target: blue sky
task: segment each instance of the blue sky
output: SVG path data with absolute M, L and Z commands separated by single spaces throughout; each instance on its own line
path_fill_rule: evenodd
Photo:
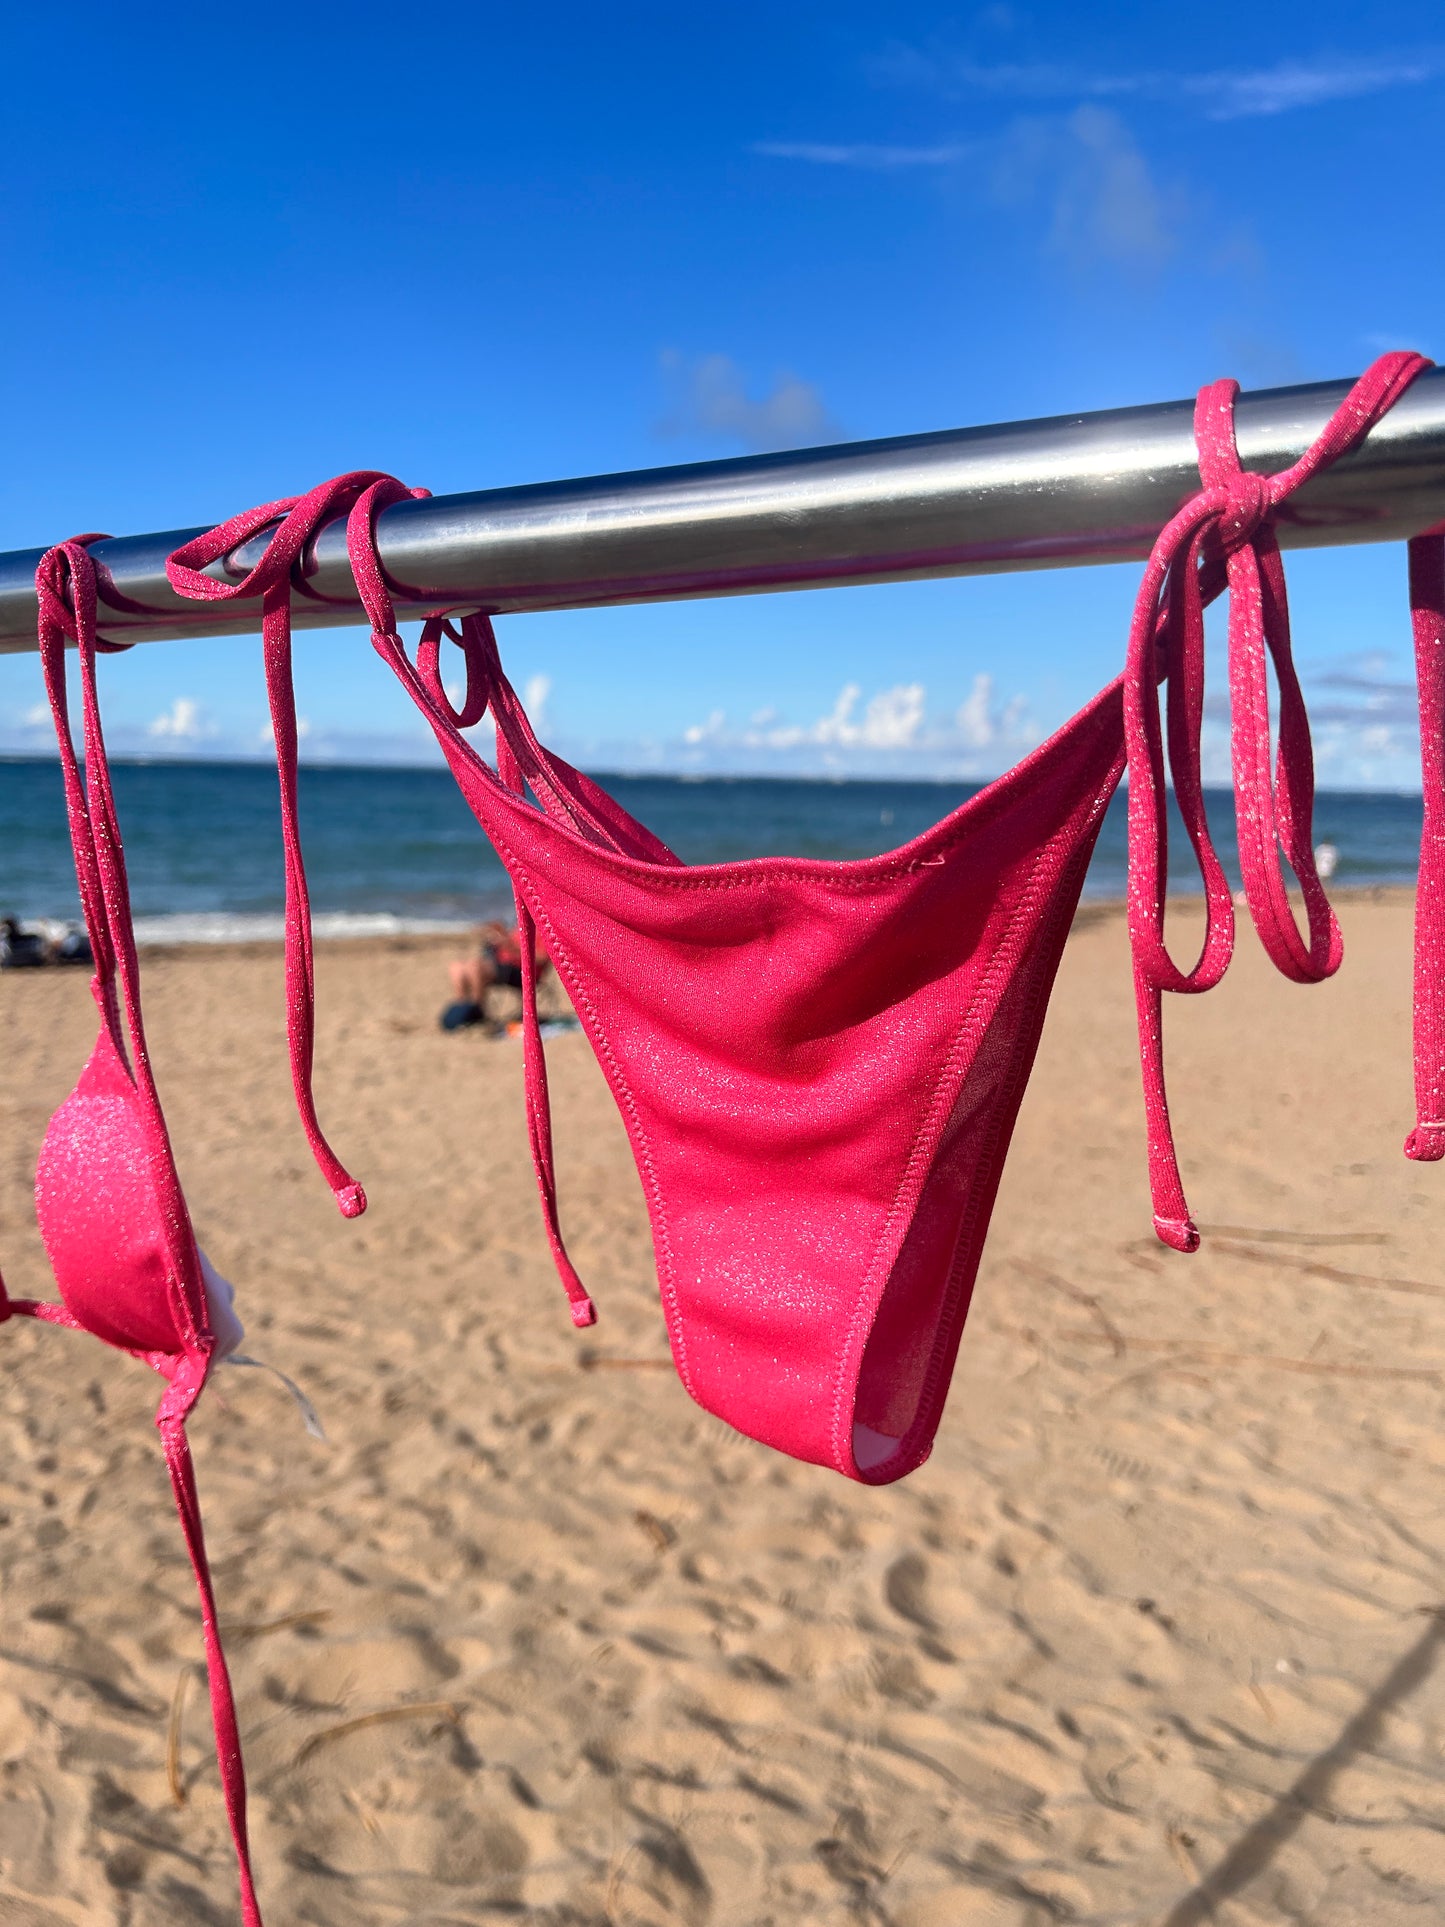
M 38 544 L 86 527 L 133 532 L 215 519 L 352 466 L 382 467 L 439 492 L 1181 396 L 1225 372 L 1251 386 L 1352 375 L 1386 345 L 1445 353 L 1440 246 L 1445 25 L 1435 5 L 989 6 L 952 13 L 916 4 L 581 7 L 299 5 L 252 31 L 232 10 L 80 4 L 58 25 L 31 8 L 6 19 L 6 116 L 0 128 L 0 396 L 8 443 L 0 489 L 0 549 Z M 503 654 L 558 747 L 593 766 L 992 774 L 1086 699 L 1119 665 L 1136 570 L 1106 569 L 513 618 L 502 626 Z M 1296 627 L 1325 783 L 1416 785 L 1402 553 L 1370 548 L 1292 558 Z M 265 708 L 255 640 L 148 644 L 104 666 L 106 716 L 118 750 L 205 755 L 262 753 Z M 426 761 L 426 733 L 357 631 L 298 638 L 298 691 L 311 755 Z M 0 750 L 47 747 L 37 665 L 0 659 Z

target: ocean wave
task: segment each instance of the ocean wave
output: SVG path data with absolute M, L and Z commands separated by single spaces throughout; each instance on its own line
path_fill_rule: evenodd
M 198 912 L 136 917 L 134 926 L 138 946 L 223 944 L 245 942 L 280 942 L 285 934 L 285 920 L 281 914 L 254 913 Z M 322 912 L 313 915 L 313 934 L 319 939 L 343 939 L 426 935 L 463 934 L 476 927 L 473 919 L 397 915 L 392 913 Z

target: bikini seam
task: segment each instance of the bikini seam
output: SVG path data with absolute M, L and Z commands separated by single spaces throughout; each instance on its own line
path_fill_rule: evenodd
M 977 1190 L 975 1186 L 959 1226 L 956 1247 L 945 1288 L 945 1303 L 940 1315 L 938 1333 L 935 1337 L 919 1398 L 919 1414 L 900 1440 L 900 1456 L 909 1456 L 902 1451 L 903 1444 L 926 1422 L 927 1408 L 936 1391 L 941 1353 L 941 1335 L 951 1313 L 952 1300 L 957 1296 L 956 1281 L 964 1260 L 967 1240 L 971 1237 L 978 1218 Z M 1122 759 L 1116 766 L 1113 782 L 1095 800 L 1095 837 L 1098 821 L 1122 778 Z M 1028 1080 L 1028 1072 L 1011 1077 L 1008 1088 L 1015 1119 Z M 985 1159 L 980 1162 L 991 1164 L 997 1151 L 1001 1127 L 996 1122 L 990 1128 Z M 927 1457 L 932 1439 L 907 1469 L 912 1470 Z M 1039 1001 L 1040 993 L 1036 991 L 1030 1005 L 1030 1014 Z M 995 1172 L 994 1198 L 1001 1169 Z M 1046 1007 L 1049 993 L 1043 992 L 1043 999 Z M 982 1258 L 981 1244 L 976 1260 Z M 1043 1035 L 1040 1021 L 1039 1036 Z
M 663 865 L 650 858 L 636 858 L 584 837 L 567 824 L 534 807 L 501 783 L 499 776 L 457 731 L 453 739 L 483 773 L 498 800 L 518 814 L 572 838 L 593 857 L 614 858 L 628 872 L 633 866 L 645 873 L 647 884 L 677 891 L 731 889 L 754 885 L 764 878 L 820 884 L 828 890 L 859 893 L 934 865 L 930 858 L 953 849 L 960 838 L 977 830 L 979 824 L 954 821 L 991 790 L 998 790 L 1033 763 L 1027 781 L 1019 787 L 1028 795 L 1036 785 L 1037 760 L 1061 737 L 1062 729 L 1031 753 L 1026 761 L 982 788 L 913 841 L 919 844 L 948 824 L 948 832 L 927 848 L 930 854 L 895 863 L 898 851 L 875 858 L 851 859 L 843 876 L 823 859 L 812 860 L 818 867 L 798 866 L 796 859 L 752 858 L 716 865 Z M 1123 680 L 1116 678 L 1079 713 L 1102 707 Z M 987 820 L 998 810 L 996 801 L 980 814 Z M 736 872 L 728 875 L 697 875 L 698 870 Z M 867 874 L 853 874 L 854 866 Z
M 919 1146 L 945 1124 L 948 1107 L 943 1106 L 942 1093 L 954 1079 L 959 1060 L 971 1035 L 975 1016 L 988 990 L 989 979 L 1001 949 L 1032 900 L 1030 895 L 1042 857 L 1041 852 L 1031 867 L 1025 891 L 991 949 L 985 969 L 959 1021 L 959 1027 L 935 1081 L 926 1113 L 913 1137 L 897 1187 L 863 1274 L 859 1300 L 849 1324 L 834 1376 L 831 1439 L 835 1462 L 845 1457 L 843 1408 L 846 1400 L 848 1362 L 865 1317 L 870 1327 L 878 1309 L 869 1288 L 897 1225 L 902 1201 L 919 1158 Z M 850 1444 L 845 1456 L 855 1463 Z
M 982 977 L 961 1019 L 959 1029 L 937 1078 L 927 1113 L 913 1139 L 898 1187 L 863 1276 L 860 1293 L 866 1293 L 891 1235 L 919 1155 L 920 1145 L 936 1131 L 936 1115 L 942 1107 L 942 1094 L 954 1077 L 960 1056 L 973 1032 L 974 1021 L 1001 951 L 1019 921 L 1037 900 L 1037 877 L 1049 852 L 1067 829 L 1065 824 L 1034 858 L 1021 898 L 992 949 Z M 850 1324 L 835 1376 L 833 1407 L 833 1447 L 836 1459 L 843 1451 L 843 1414 L 848 1360 L 865 1317 L 871 1326 L 878 1308 L 869 1295 L 861 1297 Z M 960 1088 L 957 1084 L 942 1121 L 945 1125 Z M 1117 777 L 1104 799 L 1117 787 Z M 1093 813 L 1097 813 L 1099 799 L 1096 794 Z

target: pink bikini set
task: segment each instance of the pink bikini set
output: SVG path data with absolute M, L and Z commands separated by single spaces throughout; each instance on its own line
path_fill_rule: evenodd
M 1338 969 L 1342 943 L 1312 858 L 1313 777 L 1308 724 L 1291 656 L 1283 568 L 1272 519 L 1296 487 L 1358 442 L 1429 362 L 1397 353 L 1374 364 L 1300 462 L 1272 478 L 1241 471 L 1233 437 L 1234 382 L 1204 388 L 1195 412 L 1202 487 L 1157 538 L 1136 603 L 1124 674 L 1018 766 L 901 850 L 855 863 L 775 858 L 688 867 L 591 780 L 540 745 L 501 666 L 487 617 L 429 618 L 412 661 L 400 639 L 373 532 L 378 511 L 413 492 L 384 475 L 357 473 L 234 519 L 170 558 L 172 584 L 200 600 L 263 595 L 265 665 L 277 747 L 286 869 L 288 1035 L 298 1106 L 315 1157 L 345 1216 L 366 1202 L 321 1135 L 310 1092 L 313 996 L 310 919 L 298 832 L 289 609 L 293 566 L 319 527 L 345 513 L 351 566 L 381 654 L 418 706 L 513 883 L 521 943 L 527 1121 L 546 1230 L 577 1326 L 596 1316 L 560 1235 L 545 1064 L 534 999 L 539 932 L 585 1028 L 624 1119 L 648 1201 L 662 1303 L 677 1369 L 693 1398 L 749 1436 L 872 1485 L 898 1480 L 927 1457 L 941 1415 L 998 1182 L 1066 936 L 1107 803 L 1129 768 L 1129 900 L 1155 1229 L 1176 1250 L 1197 1247 L 1175 1157 L 1162 1071 L 1161 993 L 1206 991 L 1222 978 L 1234 948 L 1233 900 L 1206 823 L 1201 773 L 1205 606 L 1227 587 L 1233 773 L 1244 896 L 1267 953 L 1288 978 L 1318 982 Z M 57 729 L 82 904 L 96 960 L 100 1037 L 78 1085 L 49 1125 L 37 1177 L 37 1213 L 62 1302 L 0 1300 L 0 1318 L 16 1312 L 87 1331 L 151 1364 L 167 1382 L 157 1419 L 200 1595 L 222 1783 L 240 1867 L 243 1920 L 257 1927 L 236 1716 L 218 1634 L 184 1422 L 211 1372 L 241 1341 L 229 1291 L 195 1243 L 146 1051 L 125 872 L 95 693 L 97 584 L 89 537 L 59 545 L 39 565 L 40 650 Z M 1410 543 L 1410 586 L 1420 691 L 1425 814 L 1416 927 L 1416 1122 L 1406 1154 L 1438 1160 L 1445 1146 L 1445 542 L 1435 533 Z M 1176 800 L 1203 879 L 1208 923 L 1199 959 L 1185 972 L 1165 950 L 1165 745 Z M 270 525 L 275 530 L 258 568 L 225 584 L 199 571 Z M 69 732 L 64 667 L 65 639 L 79 646 L 85 749 L 83 779 Z M 459 646 L 467 679 L 460 707 L 445 692 L 441 643 Z M 497 729 L 495 770 L 461 733 L 490 713 Z M 1307 931 L 1301 936 L 1287 896 L 1281 851 L 1303 892 Z M 1272 767 L 1266 661 L 1279 687 L 1278 746 Z

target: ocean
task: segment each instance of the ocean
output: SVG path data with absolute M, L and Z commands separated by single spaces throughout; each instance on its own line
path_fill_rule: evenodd
M 302 832 L 318 936 L 343 936 L 455 929 L 507 910 L 505 875 L 445 770 L 308 766 L 300 774 Z M 115 762 L 113 772 L 140 941 L 177 943 L 279 937 L 282 927 L 283 883 L 275 771 L 265 763 Z M 949 782 L 604 775 L 605 786 L 688 863 L 768 854 L 848 859 L 880 853 L 911 839 L 981 787 Z M 58 763 L 51 759 L 0 759 L 0 912 L 25 920 L 72 919 L 79 915 Z M 1419 795 L 1325 791 L 1316 800 L 1316 843 L 1333 846 L 1337 888 L 1414 881 L 1422 819 Z M 1125 887 L 1125 803 L 1121 794 L 1110 807 L 1085 889 L 1093 899 L 1121 898 Z M 1231 794 L 1218 790 L 1207 799 L 1221 857 L 1235 873 Z M 1171 843 L 1177 889 L 1198 888 L 1181 825 Z

